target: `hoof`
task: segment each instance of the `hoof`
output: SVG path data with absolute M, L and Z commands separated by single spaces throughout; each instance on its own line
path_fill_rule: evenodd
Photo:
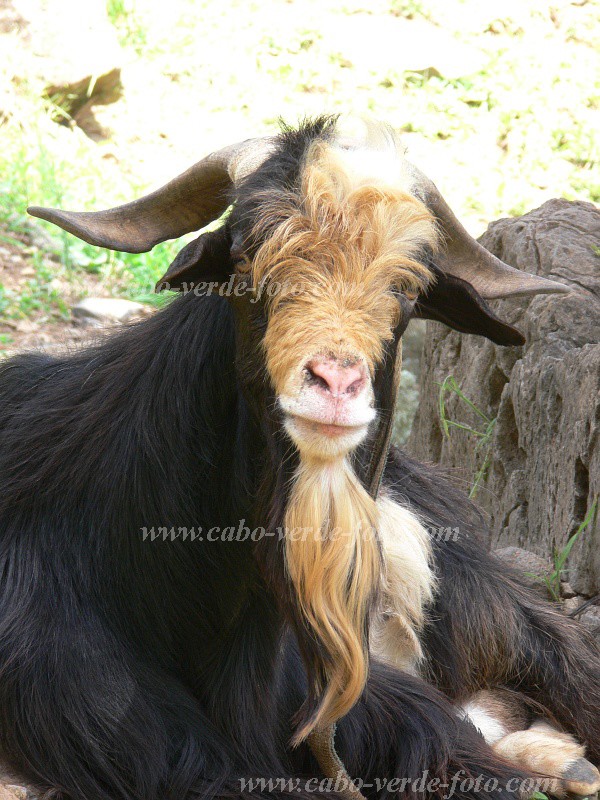
M 569 796 L 573 798 L 584 798 L 589 797 L 597 793 L 600 789 L 600 772 L 589 761 L 584 758 L 580 758 L 567 767 L 567 768 L 562 774 L 561 778 L 564 789 Z

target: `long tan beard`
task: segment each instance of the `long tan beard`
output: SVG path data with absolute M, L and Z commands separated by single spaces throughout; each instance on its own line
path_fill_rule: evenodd
M 302 457 L 291 492 L 285 518 L 285 549 L 287 570 L 295 591 L 296 601 L 304 622 L 323 654 L 320 677 L 315 677 L 315 693 L 322 698 L 316 712 L 296 733 L 293 741 L 298 744 L 314 729 L 334 722 L 346 714 L 358 700 L 365 686 L 368 670 L 367 621 L 381 573 L 381 556 L 376 533 L 377 514 L 376 505 L 367 493 L 345 459 L 326 462 Z

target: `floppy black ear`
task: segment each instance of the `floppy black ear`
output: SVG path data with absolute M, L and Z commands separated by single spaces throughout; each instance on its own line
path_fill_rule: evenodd
M 227 281 L 233 271 L 233 265 L 230 251 L 231 241 L 229 230 L 226 225 L 216 230 L 204 233 L 184 247 L 177 255 L 166 272 L 156 285 L 155 291 L 189 289 L 202 283 L 219 282 Z
M 425 294 L 421 295 L 416 302 L 413 316 L 416 318 L 429 319 L 441 322 L 460 332 L 484 336 L 499 345 L 521 345 L 525 343 L 525 338 L 517 329 L 498 318 L 486 302 L 470 283 L 455 276 L 442 272 L 434 267 L 433 271 L 436 276 L 436 283 L 430 286 Z

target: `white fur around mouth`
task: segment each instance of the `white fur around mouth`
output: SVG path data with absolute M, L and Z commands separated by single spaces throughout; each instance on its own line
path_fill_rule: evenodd
M 291 424 L 310 432 L 333 438 L 357 434 L 363 435 L 367 432 L 368 424 L 348 425 L 350 424 L 329 423 L 297 415 L 286 415 L 286 424 Z
M 376 416 L 376 410 L 369 405 L 367 400 L 348 406 L 336 407 L 327 402 L 323 402 L 320 398 L 308 398 L 303 394 L 298 398 L 281 394 L 279 398 L 279 404 L 286 417 L 296 419 L 302 423 L 347 428 L 349 432 L 366 429 Z
M 358 447 L 366 438 L 368 430 L 368 424 L 356 425 L 349 425 L 329 424 L 296 415 L 286 414 L 284 425 L 288 435 L 305 458 L 315 458 L 319 460 L 336 460 L 344 457 Z

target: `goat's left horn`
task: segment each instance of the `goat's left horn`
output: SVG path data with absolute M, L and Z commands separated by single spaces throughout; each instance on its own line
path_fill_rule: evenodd
M 271 151 L 272 138 L 247 140 L 224 148 L 209 155 L 159 189 L 137 200 L 111 209 L 95 212 L 75 212 L 32 206 L 27 213 L 53 223 L 91 244 L 115 250 L 134 253 L 147 252 L 160 242 L 200 229 L 220 216 L 228 206 L 231 187 L 260 165 Z
M 433 182 L 411 163 L 410 167 L 416 183 L 416 192 L 435 216 L 440 226 L 443 239 L 440 253 L 436 255 L 436 263 L 442 271 L 455 276 L 470 283 L 484 299 L 493 299 L 542 293 L 565 293 L 573 290 L 567 285 L 513 268 L 494 256 L 473 238 L 469 234 L 456 217 Z

